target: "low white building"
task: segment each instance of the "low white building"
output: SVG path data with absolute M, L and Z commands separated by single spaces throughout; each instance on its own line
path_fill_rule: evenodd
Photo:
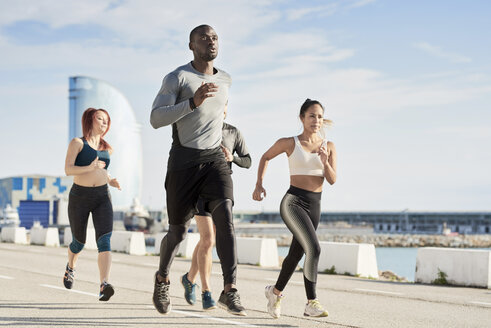
M 52 225 L 68 225 L 67 207 L 69 190 L 73 182 L 73 178 L 65 176 L 58 177 L 54 176 L 34 175 L 28 175 L 24 176 L 9 177 L 0 179 L 0 207 L 4 208 L 9 204 L 18 211 L 20 222 L 20 226 L 30 229 L 34 222 L 38 221 L 41 225 L 46 227 Z

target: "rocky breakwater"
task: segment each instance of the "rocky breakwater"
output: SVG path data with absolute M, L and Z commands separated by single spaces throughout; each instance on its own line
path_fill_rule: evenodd
M 366 243 L 373 244 L 377 247 L 441 247 L 464 248 L 491 248 L 491 234 L 481 235 L 457 235 L 453 236 L 437 235 L 409 234 L 377 234 L 355 235 L 347 235 L 319 234 L 319 241 L 343 242 L 352 243 Z M 248 237 L 271 238 L 278 240 L 278 246 L 289 246 L 292 238 L 290 234 L 282 234 L 238 233 L 237 236 Z

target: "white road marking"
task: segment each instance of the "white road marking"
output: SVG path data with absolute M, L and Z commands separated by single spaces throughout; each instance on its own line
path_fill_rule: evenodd
M 469 301 L 468 303 L 476 304 L 478 305 L 482 305 L 491 306 L 491 303 L 476 301 Z
M 29 252 L 34 253 L 45 253 L 45 252 L 44 250 L 36 249 L 30 249 Z
M 205 315 L 201 315 L 196 313 L 189 312 L 177 310 L 172 310 L 172 312 L 180 313 L 181 314 L 188 315 L 205 319 L 213 320 L 226 323 L 235 325 L 243 327 L 260 327 L 255 325 L 243 323 L 235 321 L 228 320 Z
M 50 285 L 44 284 L 40 284 L 40 286 L 49 288 L 61 290 L 76 293 L 83 294 L 85 295 L 99 297 L 99 295 L 97 294 L 81 291 L 78 290 L 68 289 L 62 287 Z
M 386 294 L 397 295 L 403 295 L 403 293 L 392 292 L 386 291 L 374 290 L 370 289 L 356 288 L 353 290 L 360 291 L 370 292 Z
M 0 279 L 5 279 L 12 280 L 15 278 L 12 277 L 0 275 Z
M 185 315 L 192 316 L 205 319 L 213 320 L 226 323 L 244 327 L 259 327 L 259 326 L 251 324 L 243 323 L 235 321 L 218 318 L 211 316 L 198 314 L 193 312 L 189 312 L 180 310 L 176 310 L 172 309 L 171 312 L 173 312 Z M 149 308 L 154 308 L 154 306 L 146 306 Z
M 291 280 L 287 283 L 290 283 L 298 285 L 304 285 L 304 282 Z M 278 279 L 266 278 L 267 282 L 268 281 L 276 282 L 277 280 Z
M 144 266 L 153 267 L 157 267 L 157 265 L 155 264 L 145 263 L 141 264 Z

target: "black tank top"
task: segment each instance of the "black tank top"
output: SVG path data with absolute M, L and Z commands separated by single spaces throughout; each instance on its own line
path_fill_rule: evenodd
M 75 166 L 87 166 L 91 164 L 95 159 L 98 155 L 99 160 L 104 161 L 106 164 L 104 168 L 107 170 L 110 162 L 110 156 L 108 150 L 101 150 L 103 151 L 96 150 L 89 145 L 86 139 L 82 137 L 83 146 L 82 150 L 78 154 L 75 161 Z

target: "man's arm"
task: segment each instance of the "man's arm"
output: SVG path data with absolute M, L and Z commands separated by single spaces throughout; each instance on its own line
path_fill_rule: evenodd
M 251 158 L 247 148 L 243 137 L 241 133 L 238 129 L 236 129 L 236 133 L 237 133 L 235 144 L 233 152 L 238 154 L 233 156 L 233 163 L 234 163 L 240 167 L 245 168 L 250 168 L 251 164 Z
M 177 77 L 173 73 L 169 73 L 163 80 L 162 86 L 155 99 L 152 106 L 152 111 L 150 117 L 150 123 L 155 129 L 175 123 L 177 121 L 194 110 L 191 106 L 190 100 L 185 100 L 177 104 L 176 101 L 179 94 L 179 82 Z

